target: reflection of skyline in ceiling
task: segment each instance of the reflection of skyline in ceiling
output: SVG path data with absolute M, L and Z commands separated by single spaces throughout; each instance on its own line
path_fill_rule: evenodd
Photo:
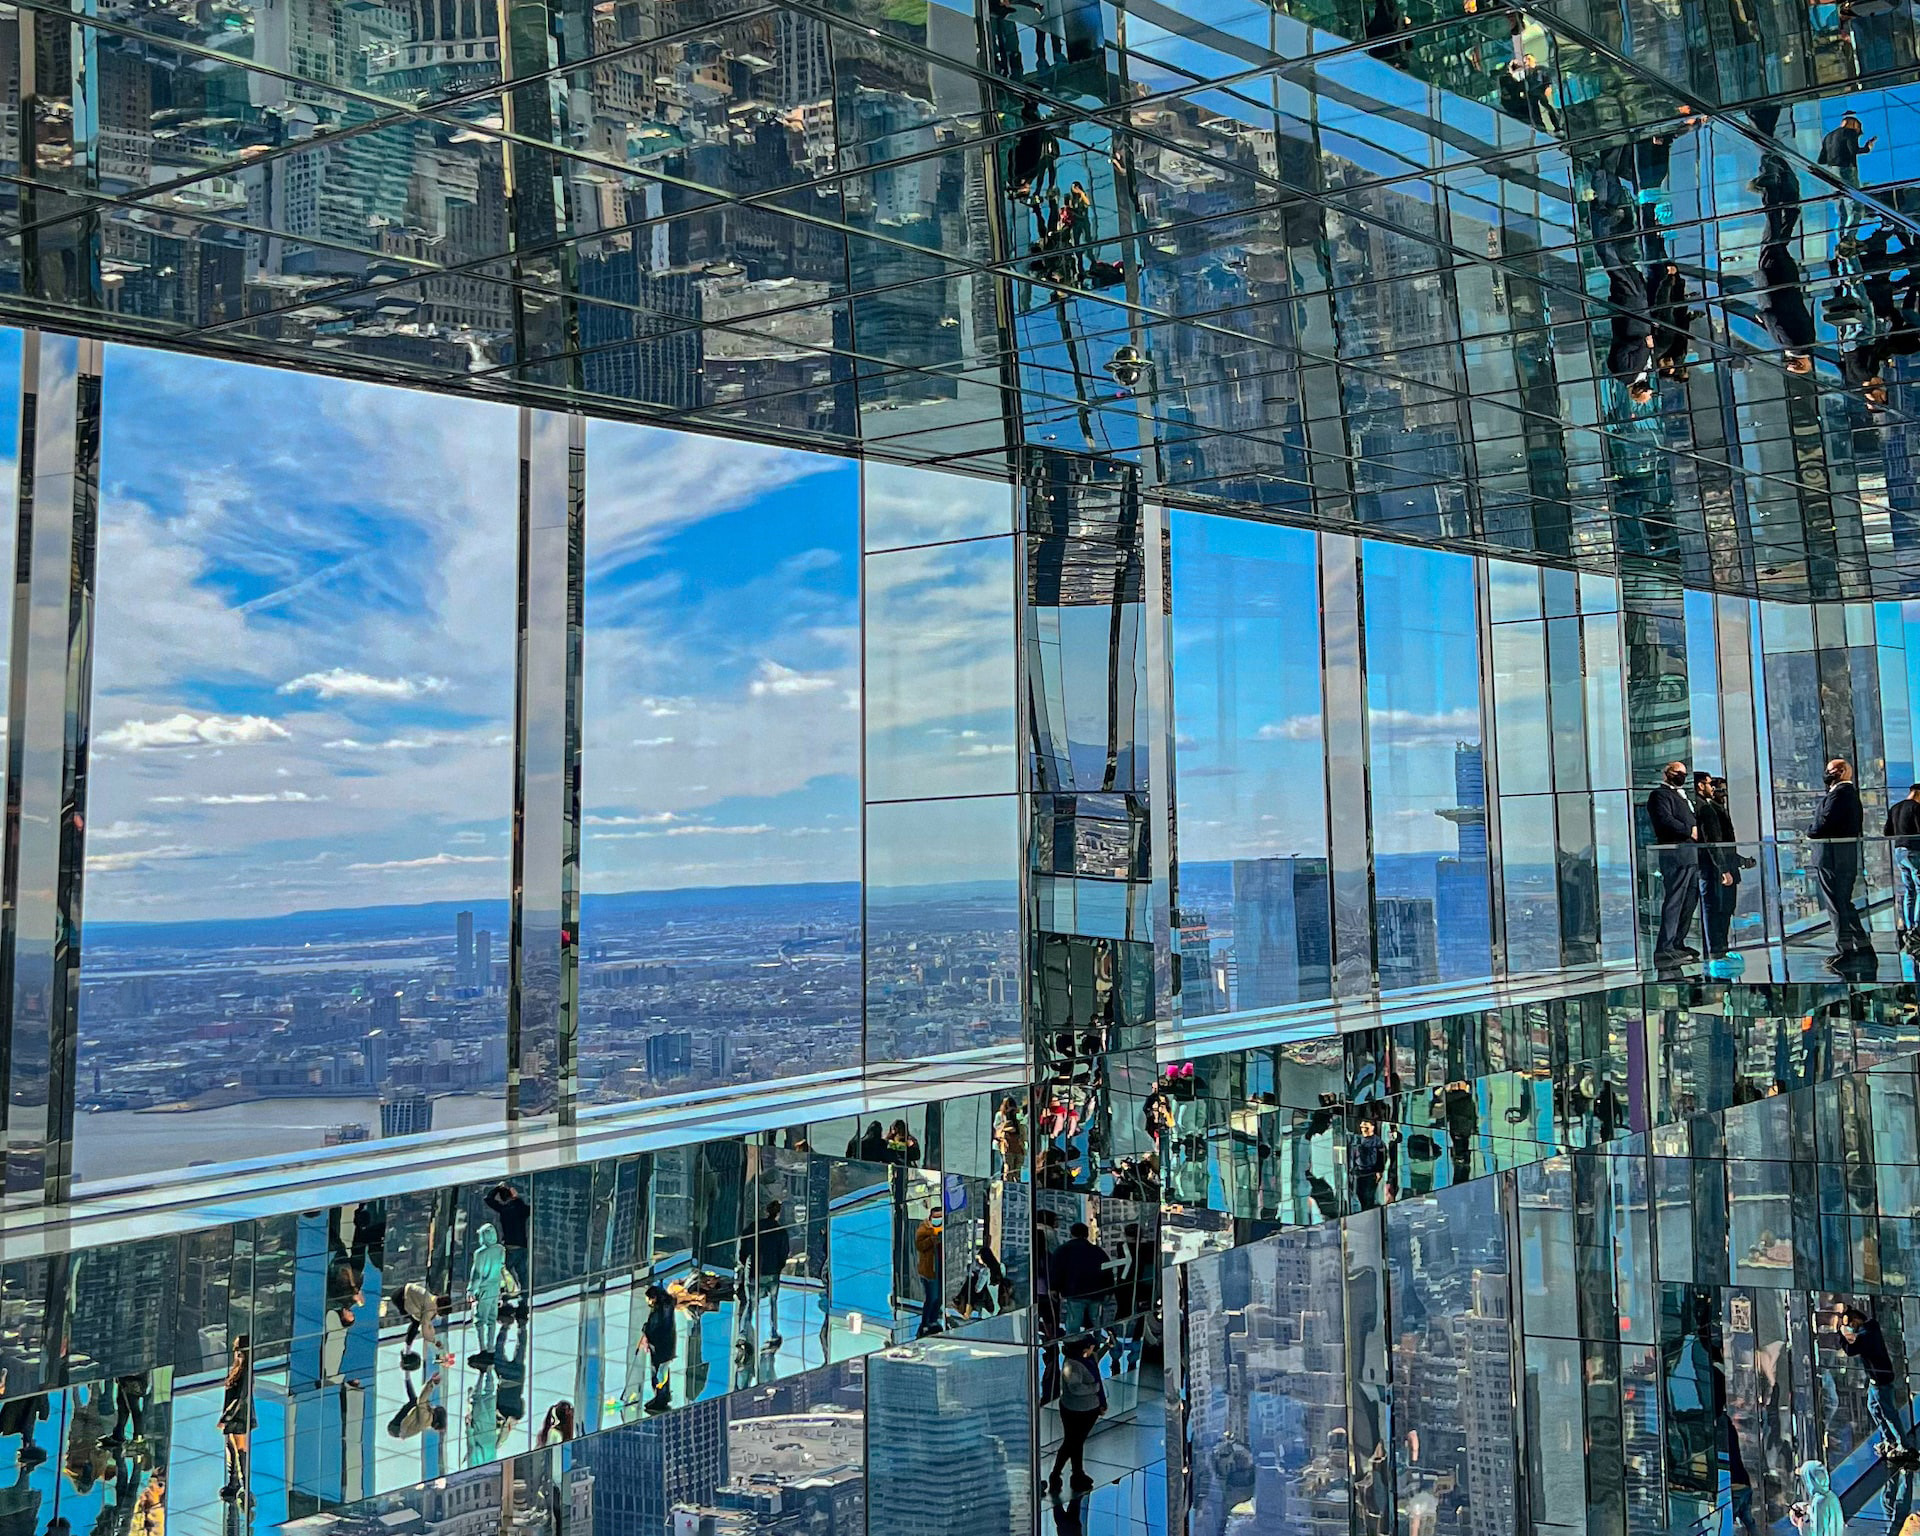
M 1645 557 L 1689 581 L 1790 596 L 1901 592 L 1909 432 L 1905 309 L 1875 314 L 1838 234 L 1904 229 L 1912 38 L 1815 35 L 1803 14 L 1746 8 L 1711 68 L 1644 23 L 1633 58 L 1598 19 L 1484 6 L 1344 17 L 1310 7 L 1135 7 L 1082 23 L 1074 57 L 1038 65 L 1030 28 L 981 54 L 972 17 L 941 7 L 624 3 L 550 16 L 555 46 L 503 90 L 495 13 L 468 0 L 354 8 L 307 3 L 203 21 L 183 7 L 130 10 L 75 27 L 40 11 L 33 166 L 19 166 L 18 112 L 0 127 L 1 203 L 19 318 L 69 321 L 289 362 L 676 424 L 1003 473 L 1009 440 L 1150 462 L 1168 499 L 1599 566 Z M 1646 213 L 1637 256 L 1675 262 L 1694 312 L 1686 377 L 1628 401 L 1610 342 L 1635 324 L 1595 210 L 1610 183 Z M 1760 272 L 1783 173 L 1798 211 L 1792 268 L 1811 336 L 1779 325 L 1779 284 Z M 1844 98 L 1881 140 L 1853 192 L 1819 154 Z M 1522 50 L 1545 63 L 1545 113 L 1503 95 L 1501 61 Z M 1036 260 L 1041 237 L 1077 183 L 1087 195 L 1066 254 Z M 1104 368 L 1127 345 L 1147 359 L 1133 391 Z M 1749 55 L 1778 23 L 1759 75 Z

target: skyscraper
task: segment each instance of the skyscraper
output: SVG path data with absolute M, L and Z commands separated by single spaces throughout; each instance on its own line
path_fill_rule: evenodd
M 868 1376 L 869 1522 L 901 1536 L 929 1536 L 950 1529 L 954 1507 L 964 1507 L 983 1530 L 1015 1530 L 1028 1514 L 1028 1429 L 1026 1404 L 1010 1389 L 1021 1358 L 995 1346 L 940 1340 L 886 1353 L 870 1362 Z
M 1331 987 L 1331 938 L 1330 889 L 1326 859 L 1296 857 L 1236 861 L 1233 866 L 1235 989 L 1235 1010 L 1279 1006 L 1328 995 Z
M 474 946 L 474 919 L 472 911 L 462 911 L 456 914 L 456 955 L 454 975 L 455 988 L 466 989 L 475 985 L 474 974 L 475 951 Z

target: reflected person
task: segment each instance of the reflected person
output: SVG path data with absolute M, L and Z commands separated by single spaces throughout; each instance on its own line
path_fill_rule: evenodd
M 1737 837 L 1726 798 L 1726 779 L 1695 773 L 1696 814 L 1701 834 L 1699 853 L 1700 904 L 1706 956 L 1720 959 L 1730 954 L 1729 935 L 1731 921 L 1738 902 L 1741 873 L 1746 864 L 1737 848 Z
M 1839 200 L 1839 215 L 1837 225 L 1838 248 L 1841 255 L 1852 254 L 1863 214 L 1861 200 L 1851 194 L 1859 191 L 1861 186 L 1859 163 L 1862 156 L 1872 151 L 1876 139 L 1865 136 L 1860 118 L 1855 111 L 1847 109 L 1838 124 L 1823 137 L 1817 162 L 1832 172 L 1846 191 Z
M 436 1324 L 451 1313 L 451 1296 L 436 1292 L 420 1281 L 410 1281 L 401 1289 L 400 1312 L 409 1320 L 403 1343 L 402 1364 L 405 1369 L 417 1368 L 421 1362 L 413 1347 L 417 1338 L 429 1356 L 446 1365 L 453 1364 L 451 1353 L 442 1350 Z
M 1060 1302 L 1062 1331 L 1070 1335 L 1095 1328 L 1100 1324 L 1105 1294 L 1108 1290 L 1110 1258 L 1104 1249 L 1090 1239 L 1090 1227 L 1084 1222 L 1076 1222 L 1071 1225 L 1069 1238 L 1053 1254 L 1049 1265 L 1051 1289 Z
M 530 1225 L 531 1212 L 528 1202 L 510 1182 L 500 1182 L 486 1195 L 484 1203 L 495 1216 L 505 1253 L 505 1267 L 513 1282 L 506 1288 L 518 1296 L 517 1315 L 524 1321 L 531 1292 L 531 1276 L 529 1262 Z M 701 1256 L 696 1249 L 696 1261 Z
M 223 1501 L 233 1502 L 246 1498 L 251 1502 L 248 1494 L 250 1433 L 257 1423 L 252 1404 L 253 1375 L 250 1336 L 241 1333 L 232 1340 L 230 1365 L 223 1384 L 222 1406 L 219 1421 L 225 1453 L 226 1481 L 219 1494 Z
M 1698 877 L 1700 832 L 1695 812 L 1681 791 L 1688 778 L 1685 764 L 1677 760 L 1666 765 L 1661 783 L 1649 794 L 1646 806 L 1655 841 L 1662 884 L 1662 906 L 1654 957 L 1657 965 L 1700 956 L 1686 941 L 1700 897 Z
M 774 1200 L 768 1204 L 748 1251 L 750 1270 L 748 1330 L 757 1333 L 760 1302 L 764 1299 L 769 1303 L 769 1331 L 763 1348 L 775 1349 L 783 1342 L 779 1329 L 779 1294 L 781 1279 L 791 1253 L 790 1235 L 783 1223 L 782 1201 Z
M 921 1337 L 941 1331 L 943 1321 L 940 1270 L 944 1231 L 940 1223 L 938 1205 L 931 1205 L 913 1235 L 917 1275 L 923 1294 L 922 1305 L 917 1335 Z
M 1756 317 L 1783 350 L 1783 366 L 1793 374 L 1811 373 L 1815 327 L 1804 289 L 1804 276 L 1790 245 L 1801 215 L 1801 189 L 1798 175 L 1782 155 L 1770 151 L 1762 157 L 1760 172 L 1749 185 L 1760 193 L 1766 218 L 1766 230 L 1757 264 L 1761 286 L 1756 302 Z
M 1070 1462 L 1072 1469 L 1071 1487 L 1075 1492 L 1093 1489 L 1094 1483 L 1084 1469 L 1084 1452 L 1087 1440 L 1107 1405 L 1105 1388 L 1091 1353 L 1093 1341 L 1086 1336 L 1070 1338 L 1064 1343 L 1060 1397 L 1062 1436 L 1048 1481 L 1049 1494 L 1058 1495 L 1063 1473 Z
M 651 1393 L 643 1406 L 647 1413 L 663 1412 L 671 1405 L 671 1366 L 678 1347 L 676 1307 L 672 1297 L 665 1288 L 656 1283 L 648 1286 L 645 1294 L 649 1309 L 642 1326 L 643 1345 L 649 1361 Z
M 1899 1386 L 1902 1374 L 1895 1368 L 1890 1349 L 1878 1321 L 1850 1304 L 1839 1309 L 1836 1329 L 1843 1352 L 1860 1363 L 1868 1378 L 1867 1401 L 1870 1415 L 1881 1436 L 1880 1454 L 1890 1459 L 1904 1459 L 1912 1444 L 1910 1433 L 1900 1424 Z
M 1910 954 L 1920 956 L 1920 784 L 1914 784 L 1903 799 L 1889 807 L 1882 834 L 1892 840 L 1892 858 L 1897 889 L 1897 910 L 1900 946 Z
M 497 1326 L 505 1266 L 505 1252 L 493 1223 L 482 1223 L 476 1235 L 476 1245 L 469 1270 L 468 1289 L 474 1310 L 474 1327 L 479 1348 L 469 1358 L 469 1364 L 481 1368 L 490 1367 L 493 1361 L 493 1342 Z
M 466 1465 L 473 1468 L 497 1459 L 500 1436 L 500 1422 L 498 1410 L 498 1383 L 490 1363 L 478 1369 L 469 1397 L 467 1420 L 467 1450 Z
M 1872 943 L 1852 897 L 1859 873 L 1862 810 L 1851 764 L 1841 757 L 1829 761 L 1825 775 L 1827 792 L 1821 801 L 1807 835 L 1814 844 L 1813 861 L 1820 901 L 1831 922 L 1835 948 L 1827 963 L 1829 969 L 1841 969 L 1850 961 L 1873 955 Z

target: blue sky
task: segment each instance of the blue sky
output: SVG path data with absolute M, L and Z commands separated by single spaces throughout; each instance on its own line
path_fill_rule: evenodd
M 1239 519 L 1176 512 L 1173 520 L 1174 650 L 1179 832 L 1182 856 L 1191 861 L 1326 853 L 1321 656 L 1313 534 Z M 1455 830 L 1434 811 L 1454 805 L 1454 742 L 1480 739 L 1474 596 L 1469 558 L 1369 541 L 1364 556 L 1375 848 L 1378 853 L 1453 852 L 1457 846 Z
M 175 919 L 507 895 L 515 653 L 516 419 L 508 408 L 163 353 L 110 348 L 107 363 L 87 915 L 97 920 Z M 842 461 L 641 428 L 595 428 L 589 472 L 588 889 L 857 877 L 857 539 L 853 471 Z
M 596 421 L 588 432 L 588 560 L 582 874 L 588 891 L 859 878 L 859 524 L 857 467 L 849 460 Z

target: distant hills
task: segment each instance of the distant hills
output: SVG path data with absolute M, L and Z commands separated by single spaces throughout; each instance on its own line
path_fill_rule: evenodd
M 151 922 L 87 921 L 82 944 L 168 946 L 183 948 L 281 948 L 313 943 L 453 936 L 458 912 L 472 912 L 475 929 L 491 931 L 502 954 L 510 924 L 509 902 L 498 899 L 436 902 L 301 911 L 275 916 Z M 858 912 L 859 882 L 818 882 L 781 885 L 710 887 L 590 894 L 583 897 L 582 930 L 589 935 L 598 925 L 621 926 L 623 920 L 703 917 L 772 917 L 788 911 L 817 918 L 850 917 Z

